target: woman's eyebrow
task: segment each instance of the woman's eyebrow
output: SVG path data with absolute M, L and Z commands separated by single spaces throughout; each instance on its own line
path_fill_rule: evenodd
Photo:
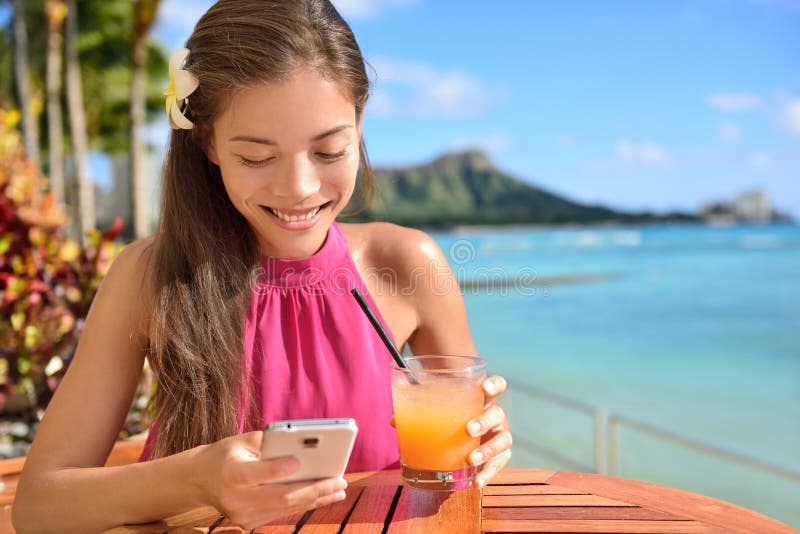
M 278 143 L 270 139 L 257 137 L 248 135 L 238 135 L 230 138 L 228 141 L 240 141 L 260 144 L 276 146 Z M 354 127 L 350 124 L 342 124 L 317 135 L 311 138 L 311 142 L 316 142 L 346 129 Z
M 346 129 L 354 127 L 350 124 L 342 124 L 329 130 L 315 136 L 310 140 L 314 141 L 318 141 L 324 138 L 335 134 Z

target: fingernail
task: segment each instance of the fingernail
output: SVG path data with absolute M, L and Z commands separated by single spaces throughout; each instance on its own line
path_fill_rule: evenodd
M 485 486 L 486 482 L 486 480 L 484 476 L 478 476 L 476 479 L 476 483 L 478 487 L 478 488 L 482 488 Z
M 475 450 L 470 456 L 470 460 L 473 465 L 478 465 L 482 463 L 484 459 L 484 454 L 479 450 Z
M 494 382 L 492 381 L 487 380 L 484 384 L 484 389 L 487 394 L 492 395 L 495 393 L 496 389 Z
M 475 421 L 470 421 L 467 426 L 467 429 L 470 435 L 474 437 L 478 435 L 481 429 L 481 426 L 479 422 Z

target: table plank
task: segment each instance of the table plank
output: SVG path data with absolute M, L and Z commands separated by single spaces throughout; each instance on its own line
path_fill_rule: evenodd
M 500 507 L 526 507 L 549 506 L 578 507 L 595 506 L 601 507 L 603 506 L 614 507 L 630 507 L 635 505 L 629 503 L 589 494 L 580 494 L 578 495 L 502 495 L 498 496 L 486 495 L 482 498 L 481 504 L 483 508 Z
M 400 497 L 387 534 L 418 534 L 425 533 L 448 534 L 480 534 L 480 493 L 477 487 L 453 492 L 437 492 L 417 490 L 412 488 L 403 487 Z
M 482 524 L 483 533 L 508 532 L 543 533 L 563 533 L 626 534 L 630 533 L 647 534 L 732 534 L 731 530 L 693 521 L 660 521 L 614 520 L 602 521 L 588 520 L 522 520 L 518 521 L 496 520 L 484 520 Z
M 558 472 L 551 470 L 512 468 L 505 468 L 498 473 L 491 481 L 491 485 L 512 485 L 542 483 L 546 483 L 551 476 Z
M 375 471 L 352 473 L 346 474 L 345 478 L 350 486 L 356 485 L 367 486 L 379 486 L 392 485 L 396 487 L 402 485 L 402 478 L 399 470 L 389 470 L 385 471 Z
M 347 489 L 347 496 L 345 500 L 332 505 L 319 508 L 315 510 L 299 531 L 303 534 L 337 534 L 341 529 L 342 524 L 348 519 L 355 505 L 365 488 L 364 486 L 352 486 Z
M 504 508 L 483 508 L 482 513 L 482 520 L 502 520 L 565 519 L 620 520 L 625 519 L 654 520 L 684 520 L 684 518 L 669 514 L 637 507 L 567 507 L 556 506 L 552 507 L 537 507 L 508 509 Z
M 175 532 L 178 531 L 169 529 L 188 528 L 195 525 L 209 525 L 218 519 L 220 515 L 218 511 L 212 507 L 207 506 L 198 508 L 182 513 L 171 516 L 163 520 L 150 523 L 134 525 L 128 525 L 117 527 L 104 531 L 104 534 L 147 534 L 162 533 L 166 531 Z
M 11 522 L 11 513 L 12 509 L 10 505 L 2 505 L 0 508 L 0 532 L 3 533 L 14 534 L 15 532 Z
M 379 534 L 383 532 L 385 522 L 396 496 L 400 488 L 396 485 L 369 485 L 364 488 L 360 498 L 357 502 L 349 519 L 342 534 Z
M 485 486 L 483 490 L 483 495 L 540 495 L 549 494 L 556 495 L 586 494 L 586 492 L 560 486 L 547 484 L 508 485 L 492 485 Z
M 588 492 L 596 495 L 626 502 L 649 509 L 672 514 L 725 528 L 735 532 L 767 534 L 798 534 L 797 530 L 759 513 L 716 499 L 664 486 L 633 480 L 594 474 L 565 472 L 559 472 L 548 478 L 548 482 Z
M 296 525 L 301 522 L 304 517 L 308 512 L 299 512 L 271 521 L 270 523 L 261 526 L 252 531 L 255 534 L 294 534 L 296 531 Z M 216 533 L 216 528 L 213 532 Z
M 6 475 L 17 475 L 21 472 L 25 462 L 25 457 L 18 457 L 14 458 L 6 459 L 0 461 L 0 482 L 4 481 Z
M 24 456 L 0 461 L 0 507 L 8 506 L 13 503 L 18 482 L 25 460 Z

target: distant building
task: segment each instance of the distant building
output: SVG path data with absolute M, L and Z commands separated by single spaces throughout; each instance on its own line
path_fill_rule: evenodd
M 733 199 L 732 204 L 734 215 L 740 220 L 752 222 L 766 222 L 772 219 L 772 210 L 767 193 L 762 189 L 757 189 L 739 195 Z
M 704 220 L 712 224 L 731 224 L 737 222 L 751 222 L 760 223 L 778 220 L 784 220 L 785 216 L 773 210 L 767 192 L 760 188 L 739 194 L 730 201 L 713 202 L 702 205 L 699 210 L 699 216 Z

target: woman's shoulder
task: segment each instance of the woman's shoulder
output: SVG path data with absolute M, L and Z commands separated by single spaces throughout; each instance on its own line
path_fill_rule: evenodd
M 399 273 L 408 273 L 447 263 L 441 250 L 435 240 L 424 231 L 385 222 L 372 222 L 374 223 L 339 224 L 347 241 L 349 250 L 355 262 L 366 268 L 385 269 L 392 269 Z
M 122 278 L 126 279 L 130 282 L 142 281 L 149 268 L 153 249 L 154 239 L 152 236 L 136 240 L 124 246 L 113 262 L 109 271 L 109 275 L 113 274 Z
M 146 311 L 149 307 L 152 295 L 150 288 L 150 271 L 152 267 L 152 258 L 154 237 L 147 237 L 129 243 L 120 251 L 107 272 L 100 289 L 106 297 L 116 300 L 120 306 L 128 306 L 139 315 L 147 316 Z

